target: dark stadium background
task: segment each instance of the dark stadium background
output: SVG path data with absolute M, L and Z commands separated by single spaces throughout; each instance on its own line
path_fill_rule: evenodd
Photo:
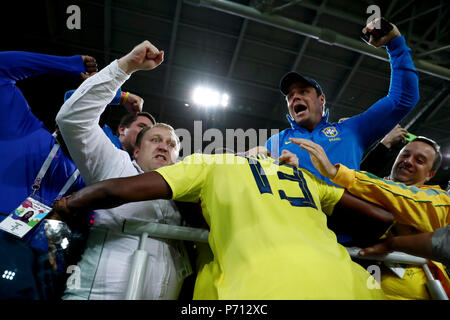
M 86 54 L 96 57 L 100 69 L 131 50 L 133 46 L 146 39 L 165 51 L 165 62 L 154 71 L 137 73 L 122 87 L 141 96 L 145 99 L 144 110 L 153 114 L 158 120 L 193 132 L 193 122 L 201 119 L 203 130 L 210 128 L 227 129 L 283 129 L 289 126 L 285 116 L 287 109 L 277 86 L 283 73 L 294 69 L 316 79 L 325 91 L 331 121 L 361 113 L 377 100 L 386 94 L 389 86 L 389 64 L 362 51 L 328 44 L 336 34 L 359 40 L 360 31 L 369 16 L 366 12 L 368 5 L 379 5 L 382 14 L 398 26 L 413 51 L 413 59 L 425 70 L 419 71 L 421 98 L 416 108 L 400 123 L 416 135 L 424 135 L 437 141 L 442 147 L 444 159 L 441 169 L 431 183 L 446 188 L 450 175 L 450 101 L 449 97 L 450 63 L 450 10 L 447 2 L 438 0 L 418 1 L 311 0 L 299 1 L 264 0 L 254 1 L 221 1 L 230 4 L 230 9 L 217 7 L 217 1 L 152 0 L 58 1 L 40 1 L 2 3 L 3 18 L 1 22 L 2 38 L 0 50 L 21 50 L 60 55 Z M 40 76 L 18 83 L 34 112 L 51 131 L 54 127 L 54 118 L 63 101 L 64 91 L 78 87 L 80 80 Z M 226 108 L 204 109 L 192 104 L 191 93 L 194 84 L 207 84 L 230 94 L 230 105 Z M 65 24 L 69 16 L 66 12 L 68 5 L 78 5 L 81 10 L 81 30 L 69 30 Z M 286 19 L 311 26 L 320 31 L 320 42 L 314 34 L 281 28 Z M 125 111 L 115 107 L 103 119 L 114 127 Z M 388 173 L 394 158 L 377 174 L 382 176 Z

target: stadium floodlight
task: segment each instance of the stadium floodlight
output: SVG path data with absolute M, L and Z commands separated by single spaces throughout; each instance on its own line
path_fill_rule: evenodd
M 221 99 L 221 103 L 219 104 L 223 107 L 227 107 L 228 105 L 229 99 L 229 95 L 225 93 L 223 93 Z
M 225 93 L 221 93 L 218 91 L 210 88 L 204 87 L 196 87 L 193 92 L 192 97 L 193 102 L 198 105 L 208 107 L 212 107 L 219 106 L 226 107 L 229 102 L 229 95 Z

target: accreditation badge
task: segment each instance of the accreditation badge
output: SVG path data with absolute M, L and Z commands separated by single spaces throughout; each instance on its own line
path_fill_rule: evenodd
M 37 225 L 51 210 L 51 207 L 43 202 L 45 201 L 34 195 L 31 195 L 17 208 L 5 219 L 0 223 L 0 229 L 21 238 Z

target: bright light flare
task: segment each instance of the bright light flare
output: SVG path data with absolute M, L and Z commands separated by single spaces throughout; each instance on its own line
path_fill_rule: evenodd
M 223 93 L 221 99 L 221 103 L 219 104 L 223 107 L 224 107 L 228 106 L 229 100 L 229 95 L 225 93 Z
M 224 107 L 228 106 L 229 100 L 229 95 L 225 93 L 221 93 L 215 90 L 209 88 L 203 87 L 198 87 L 194 89 L 192 96 L 193 102 L 196 104 L 207 107 L 220 106 Z

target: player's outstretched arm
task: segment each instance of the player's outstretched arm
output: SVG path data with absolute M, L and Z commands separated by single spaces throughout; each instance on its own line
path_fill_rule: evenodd
M 392 224 L 394 220 L 393 215 L 388 211 L 381 207 L 361 199 L 351 194 L 347 191 L 344 191 L 343 195 L 338 203 L 337 203 L 335 208 L 345 209 L 345 211 L 357 213 L 378 221 L 386 225 L 386 227 Z
M 160 199 L 170 199 L 172 195 L 171 189 L 161 175 L 156 172 L 149 172 L 143 174 L 130 177 L 109 179 L 91 185 L 78 191 L 69 196 L 57 201 L 53 205 L 52 218 L 67 220 L 73 219 L 77 215 L 97 209 L 104 209 L 116 207 L 126 203 L 149 200 Z
M 386 254 L 393 251 L 399 251 L 414 255 L 419 256 L 426 258 L 432 259 L 432 232 L 403 236 L 392 237 L 380 243 L 370 247 L 364 249 L 359 252 L 360 255 L 379 255 Z

